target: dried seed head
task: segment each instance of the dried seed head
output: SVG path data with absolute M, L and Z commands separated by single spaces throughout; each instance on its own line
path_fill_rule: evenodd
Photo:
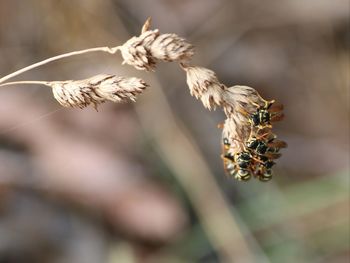
M 56 100 L 64 107 L 76 107 L 83 108 L 91 104 L 96 108 L 100 104 L 108 100 L 114 102 L 135 101 L 136 95 L 142 92 L 148 85 L 142 79 L 134 78 L 118 77 L 114 75 L 104 74 L 100 74 L 87 79 L 74 81 L 75 80 L 49 82 L 48 85 L 52 87 L 53 94 Z
M 150 20 L 148 19 L 143 27 L 141 35 L 137 37 L 133 37 L 130 39 L 120 47 L 121 54 L 125 63 L 133 66 L 137 69 L 150 71 L 155 69 L 157 60 L 172 62 L 173 61 L 187 61 L 193 56 L 194 52 L 193 46 L 184 39 L 174 34 L 160 34 L 158 29 L 153 30 L 149 30 L 150 24 Z
M 223 103 L 224 110 L 227 116 L 238 113 L 247 114 L 245 115 L 251 114 L 257 110 L 257 108 L 262 107 L 268 103 L 268 102 L 261 97 L 256 90 L 250 87 L 246 86 L 237 85 L 232 87 L 227 88 L 223 96 L 224 104 Z
M 191 95 L 201 100 L 204 106 L 210 110 L 215 107 L 221 105 L 223 101 L 223 94 L 227 88 L 221 83 L 219 81 L 214 71 L 201 67 L 183 66 L 183 68 L 186 72 L 187 77 L 186 81 L 190 90 Z
M 267 101 L 262 98 L 255 89 L 247 86 L 241 86 L 237 85 L 232 87 L 226 88 L 222 95 L 223 101 L 222 105 L 225 113 L 229 119 L 233 119 L 236 123 L 239 128 L 237 132 L 241 141 L 246 141 L 252 136 L 252 132 L 257 129 L 252 124 L 252 116 L 258 112 L 260 108 L 266 107 L 274 101 Z
M 242 134 L 246 132 L 245 130 L 242 130 L 242 126 L 236 119 L 232 118 L 227 118 L 224 123 L 223 128 L 222 134 L 222 138 L 227 140 L 227 141 L 230 146 L 227 152 L 233 155 L 234 155 L 244 150 L 244 141 L 242 141 Z

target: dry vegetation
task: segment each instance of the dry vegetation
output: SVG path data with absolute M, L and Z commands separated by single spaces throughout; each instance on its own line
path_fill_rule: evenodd
M 98 52 L 67 58 L 24 73 L 15 80 L 37 80 L 54 87 L 54 92 L 64 105 L 98 106 L 99 113 L 90 108 L 82 110 L 60 108 L 46 89 L 38 86 L 15 85 L 0 88 L 0 247 L 0 262 L 224 262 L 226 258 L 242 261 L 244 257 L 255 257 L 254 262 L 346 262 L 349 252 L 348 174 L 349 170 L 349 77 L 349 9 L 343 1 L 250 1 L 208 0 L 182 1 L 90 0 L 67 2 L 18 0 L 0 2 L 0 76 L 56 54 L 99 46 L 110 46 L 125 43 L 123 51 L 108 48 Z M 228 148 L 224 142 L 225 166 L 230 165 L 230 156 L 252 137 L 252 123 L 246 118 L 269 102 L 245 86 L 229 89 L 230 84 L 242 84 L 255 87 L 264 98 L 273 98 L 285 105 L 286 120 L 273 127 L 275 132 L 290 144 L 274 169 L 275 178 L 266 184 L 253 180 L 243 183 L 225 177 L 221 161 L 220 132 L 230 139 Z M 191 94 L 199 99 L 206 108 L 223 108 L 227 118 L 221 131 L 214 127 L 224 119 L 221 111 L 207 112 L 188 95 L 186 77 Z M 123 101 L 127 98 L 134 99 L 141 91 L 136 103 L 124 104 L 101 103 L 106 100 Z M 155 30 L 146 25 L 140 35 L 140 25 L 147 16 L 152 16 Z M 154 46 L 170 39 L 177 40 L 160 53 Z M 119 90 L 121 80 L 126 80 L 130 93 Z M 279 119 L 280 105 L 267 109 Z M 191 63 L 163 63 L 191 58 Z M 178 51 L 183 55 L 169 56 L 168 49 Z M 75 93 L 63 92 L 66 85 L 80 88 L 68 90 Z M 206 70 L 204 80 L 195 72 Z M 156 72 L 136 71 L 135 67 Z M 159 32 L 176 32 L 177 36 Z M 197 87 L 195 79 L 204 82 Z M 237 122 L 244 124 L 237 131 Z M 279 146 L 284 147 L 283 143 L 274 139 Z M 145 40 L 145 50 L 139 47 Z M 124 61 L 133 67 L 120 65 Z

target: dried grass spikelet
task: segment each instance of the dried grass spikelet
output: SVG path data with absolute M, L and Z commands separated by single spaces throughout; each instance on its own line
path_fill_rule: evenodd
M 141 35 L 133 37 L 123 44 L 119 49 L 124 60 L 122 64 L 128 64 L 133 66 L 137 69 L 150 71 L 155 69 L 157 60 L 170 62 L 175 61 L 187 61 L 193 56 L 194 50 L 192 45 L 184 39 L 174 34 L 160 34 L 158 29 L 150 30 L 150 17 L 145 23 L 142 29 Z
M 97 109 L 98 105 L 107 101 L 117 102 L 132 101 L 136 101 L 136 95 L 142 92 L 148 85 L 141 79 L 133 77 L 129 78 L 125 77 L 120 77 L 108 74 L 100 74 L 87 79 L 81 80 L 55 81 L 47 83 L 47 85 L 51 86 L 55 98 L 63 107 L 74 107 L 83 108 L 91 104 Z
M 236 85 L 236 86 L 225 88 L 224 92 L 222 92 L 222 106 L 225 113 L 228 118 L 233 120 L 236 124 L 236 133 L 240 141 L 247 141 L 251 135 L 252 130 L 250 118 L 251 114 L 257 111 L 258 107 L 262 107 L 268 102 L 263 99 L 262 98 L 255 89 L 247 86 Z
M 223 94 L 227 88 L 221 83 L 220 83 L 214 71 L 210 70 L 206 68 L 194 66 L 186 66 L 182 64 L 182 66 L 186 73 L 186 81 L 188 86 L 190 90 L 191 95 L 201 100 L 204 106 L 210 110 L 216 108 L 216 106 L 220 106 L 223 102 Z
M 229 116 L 238 112 L 243 112 L 247 114 L 251 114 L 256 111 L 258 107 L 264 106 L 268 102 L 260 96 L 256 90 L 247 86 L 238 85 L 231 87 L 227 88 L 223 96 L 224 103 L 223 107 L 226 115 Z
M 227 152 L 233 155 L 237 154 L 239 152 L 244 150 L 244 144 L 242 140 L 242 135 L 246 133 L 247 132 L 241 124 L 234 118 L 227 118 L 224 123 L 223 125 L 222 138 L 226 138 L 231 146 L 227 149 Z

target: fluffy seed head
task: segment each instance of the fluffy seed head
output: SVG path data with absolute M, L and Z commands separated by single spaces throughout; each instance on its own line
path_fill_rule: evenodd
M 227 88 L 223 96 L 224 105 L 223 105 L 226 115 L 229 116 L 233 114 L 245 112 L 247 114 L 251 114 L 256 111 L 258 107 L 262 107 L 268 102 L 260 96 L 256 90 L 247 86 L 238 85 L 231 87 Z
M 186 72 L 187 79 L 186 77 L 187 84 L 190 90 L 191 95 L 201 100 L 204 106 L 210 110 L 215 107 L 221 105 L 223 101 L 223 95 L 226 88 L 223 84 L 219 82 L 216 75 L 213 71 L 206 68 L 201 67 L 189 66 L 183 66 L 183 68 Z
M 227 117 L 232 120 L 235 124 L 236 133 L 238 137 L 242 141 L 248 140 L 251 135 L 252 130 L 251 121 L 250 119 L 252 114 L 257 111 L 258 108 L 261 107 L 268 102 L 262 99 L 255 89 L 247 86 L 241 86 L 237 85 L 232 87 L 226 88 L 222 95 L 222 103 L 223 109 Z M 233 127 L 232 125 L 228 125 L 228 127 Z
M 233 155 L 233 156 L 239 152 L 244 151 L 244 144 L 242 140 L 242 136 L 246 131 L 242 128 L 244 128 L 236 119 L 232 118 L 227 118 L 224 123 L 223 128 L 222 134 L 222 138 L 227 140 L 229 142 L 230 146 L 227 152 Z
M 56 100 L 64 107 L 76 107 L 83 108 L 91 104 L 96 108 L 100 104 L 108 100 L 114 102 L 135 101 L 136 95 L 142 92 L 148 85 L 143 80 L 136 78 L 119 77 L 114 75 L 104 74 L 100 74 L 87 79 L 73 81 L 75 80 L 49 82 L 48 85 L 52 87 L 53 94 Z
M 160 34 L 158 29 L 152 30 L 149 29 L 150 25 L 150 20 L 147 20 L 143 27 L 141 35 L 137 37 L 133 37 L 123 44 L 120 48 L 121 54 L 125 63 L 133 66 L 137 69 L 150 71 L 155 69 L 157 60 L 170 62 L 175 61 L 187 61 L 193 56 L 194 50 L 192 45 L 184 39 L 174 34 Z

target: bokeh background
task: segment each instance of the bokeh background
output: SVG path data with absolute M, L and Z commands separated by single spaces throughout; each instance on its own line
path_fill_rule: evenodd
M 267 184 L 252 180 L 246 183 L 238 182 L 225 176 L 221 160 L 221 131 L 216 126 L 225 119 L 222 111 L 209 112 L 189 94 L 184 74 L 176 63 L 161 63 L 154 73 L 140 72 L 129 66 L 121 66 L 121 56 L 98 53 L 84 55 L 55 62 L 22 75 L 15 80 L 54 80 L 81 79 L 101 73 L 143 77 L 152 86 L 133 104 L 104 104 L 98 109 L 61 109 L 48 88 L 39 86 L 0 87 L 0 263 L 37 262 L 113 263 L 154 262 L 280 262 L 340 263 L 349 261 L 349 2 L 340 0 L 264 0 L 194 0 L 190 1 L 152 0 L 78 0 L 74 1 L 2 0 L 0 4 L 0 76 L 5 75 L 27 65 L 61 53 L 99 46 L 117 46 L 138 33 L 147 16 L 153 17 L 153 27 L 185 37 L 197 47 L 193 64 L 207 67 L 215 71 L 225 85 L 245 84 L 254 87 L 267 99 L 275 99 L 285 105 L 285 120 L 275 126 L 276 133 L 289 144 L 275 169 L 275 178 Z

